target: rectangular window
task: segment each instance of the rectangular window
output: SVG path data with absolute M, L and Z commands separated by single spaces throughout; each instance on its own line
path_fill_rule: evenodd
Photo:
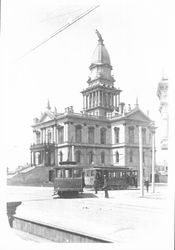
M 115 132 L 115 142 L 116 144 L 119 143 L 119 133 L 120 129 L 116 127 L 114 128 Z
M 63 170 L 60 169 L 56 171 L 56 177 L 59 178 L 64 178 L 64 174 Z
M 94 128 L 92 127 L 91 126 L 88 130 L 88 140 L 89 144 L 93 144 L 94 142 Z
M 146 129 L 144 127 L 142 130 L 142 143 L 145 144 L 146 144 Z
M 65 178 L 71 178 L 72 176 L 72 169 L 65 169 Z
M 81 143 L 82 139 L 82 135 L 81 126 L 77 126 L 76 129 L 76 133 L 75 138 L 77 143 Z
M 74 169 L 73 172 L 73 176 L 76 177 L 81 177 L 82 173 L 80 169 Z
M 129 142 L 130 144 L 134 144 L 134 127 L 129 127 Z
M 100 131 L 100 140 L 101 144 L 106 144 L 106 129 L 105 128 L 101 128 Z
M 59 129 L 58 127 L 58 142 L 59 144 L 64 142 L 64 127 L 60 127 Z

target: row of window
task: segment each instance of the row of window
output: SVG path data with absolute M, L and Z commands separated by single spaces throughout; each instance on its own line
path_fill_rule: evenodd
M 75 140 L 77 143 L 81 143 L 82 141 L 82 127 L 80 126 L 76 126 L 75 135 Z M 94 144 L 95 133 L 93 132 L 95 131 L 94 127 L 89 127 L 88 130 L 88 143 L 90 144 Z M 102 144 L 106 144 L 106 128 L 101 128 L 100 131 L 100 143 Z
M 73 178 L 81 177 L 82 175 L 82 171 L 78 169 L 58 169 L 56 172 L 56 177 L 59 178 L 70 178 L 75 177 Z
M 81 125 L 77 125 L 75 128 L 75 142 L 78 143 L 82 143 L 82 129 Z M 89 127 L 88 130 L 88 143 L 90 144 L 94 144 L 95 132 L 95 128 L 93 127 Z M 135 142 L 135 134 L 134 127 L 129 127 L 128 130 L 129 138 L 129 142 L 130 144 L 134 144 Z M 64 127 L 60 127 L 58 130 L 58 139 L 57 137 L 58 143 L 63 143 L 64 141 Z M 114 129 L 114 143 L 117 144 L 120 142 L 120 128 L 116 127 Z M 106 144 L 106 128 L 101 128 L 100 131 L 100 143 L 102 144 Z M 142 130 L 142 143 L 145 144 L 146 144 L 146 130 L 144 127 Z M 47 135 L 47 142 L 51 142 L 51 140 L 52 134 L 50 130 L 48 130 Z M 40 141 L 40 133 L 37 133 L 37 143 L 41 142 Z M 149 141 L 151 141 L 151 134 L 149 134 Z
M 79 150 L 75 152 L 75 160 L 77 163 L 81 163 L 82 154 L 80 150 Z M 91 151 L 88 153 L 89 161 L 88 159 L 89 164 L 92 164 L 94 161 L 94 155 L 93 151 Z M 118 163 L 120 162 L 120 155 L 118 151 L 116 151 L 115 154 L 115 162 Z M 104 164 L 105 164 L 105 152 L 101 152 L 100 156 L 101 160 L 101 163 Z M 129 155 L 129 162 L 131 163 L 133 162 L 133 158 L 134 154 L 133 155 L 133 150 L 130 150 Z M 61 163 L 63 160 L 63 154 L 61 150 L 59 154 L 60 155 L 60 159 L 59 159 Z M 145 163 L 145 151 L 144 153 L 143 151 L 142 156 L 143 163 Z
M 134 127 L 129 127 L 128 130 L 129 138 L 129 142 L 130 144 L 134 144 L 135 142 L 134 138 L 135 140 L 135 134 Z M 142 128 L 142 143 L 145 144 L 146 144 L 146 128 Z M 149 144 L 151 141 L 151 132 L 149 135 Z
M 81 163 L 82 161 L 82 154 L 80 150 L 79 150 L 75 152 L 75 160 L 77 163 Z M 91 150 L 88 154 L 88 160 L 89 164 L 92 164 L 94 161 L 94 152 L 92 151 Z M 106 161 L 105 160 L 106 156 L 105 158 L 105 152 L 101 152 L 100 156 L 101 160 L 101 163 L 104 164 L 105 164 Z M 117 150 L 115 154 L 115 159 L 116 163 L 119 163 L 119 153 Z M 62 162 L 63 160 L 63 154 L 61 150 L 59 153 L 59 161 Z
M 58 143 L 63 143 L 64 141 L 64 127 L 60 127 L 59 129 L 58 127 L 58 133 L 57 137 Z M 51 130 L 47 130 L 46 138 L 46 142 L 49 143 L 53 142 L 52 141 L 52 135 L 53 137 Z M 41 133 L 38 131 L 36 134 L 36 142 L 37 144 L 41 143 Z M 55 139 L 56 141 L 56 138 Z

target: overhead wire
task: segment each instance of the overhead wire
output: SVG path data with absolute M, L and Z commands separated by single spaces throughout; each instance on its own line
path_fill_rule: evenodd
M 69 27 L 82 18 L 87 15 L 94 10 L 100 6 L 101 5 L 97 5 L 95 6 L 94 6 L 89 9 L 81 14 L 77 17 L 74 18 L 74 19 L 67 23 L 63 26 L 57 30 L 57 31 L 52 34 L 47 38 L 37 45 L 30 50 L 21 57 L 22 58 L 29 54 L 38 48 L 51 39 L 58 34 L 63 31 L 67 28 Z

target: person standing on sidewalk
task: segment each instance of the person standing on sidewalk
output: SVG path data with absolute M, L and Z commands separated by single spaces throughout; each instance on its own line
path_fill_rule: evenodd
M 105 198 L 109 198 L 108 189 L 107 177 L 108 176 L 104 175 L 104 184 L 103 189 L 105 192 Z
M 94 186 L 95 194 L 97 194 L 98 188 L 97 190 L 98 186 L 97 188 L 98 184 L 98 177 L 96 173 L 94 181 Z
M 147 191 L 148 193 L 149 187 L 149 181 L 148 177 L 146 177 L 145 184 Z

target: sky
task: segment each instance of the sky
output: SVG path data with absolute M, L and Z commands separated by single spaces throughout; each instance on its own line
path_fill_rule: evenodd
M 163 74 L 169 76 L 170 69 L 168 48 L 169 44 L 168 24 L 169 20 L 169 7 L 166 0 L 131 0 L 107 0 L 99 1 L 93 0 L 85 1 L 71 0 L 67 1 L 47 0 L 6 0 L 2 5 L 2 25 L 3 51 L 5 66 L 3 72 L 4 78 L 2 95 L 4 124 L 3 133 L 5 144 L 5 153 L 2 162 L 5 167 L 15 168 L 19 165 L 30 162 L 30 148 L 33 138 L 31 126 L 35 117 L 40 117 L 41 113 L 45 111 L 48 98 L 52 109 L 56 107 L 58 112 L 63 112 L 66 107 L 73 105 L 76 113 L 82 110 L 83 102 L 81 91 L 87 87 L 87 82 L 92 55 L 97 43 L 96 28 L 102 34 L 105 46 L 108 50 L 113 68 L 113 74 L 116 81 L 115 86 L 123 90 L 120 100 L 134 107 L 137 96 L 140 108 L 146 113 L 149 109 L 149 115 L 159 128 L 160 123 L 159 102 L 156 92 L 158 84 Z M 28 52 L 64 25 L 91 7 L 99 5 L 95 10 L 32 52 Z M 158 129 L 156 140 L 159 148 L 160 135 Z

